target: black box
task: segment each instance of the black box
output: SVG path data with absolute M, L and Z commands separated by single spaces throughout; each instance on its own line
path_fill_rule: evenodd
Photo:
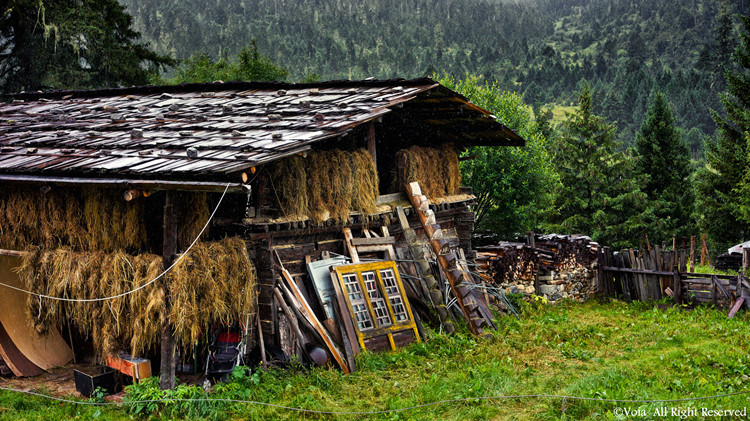
M 74 378 L 76 390 L 86 397 L 91 397 L 98 386 L 106 395 L 117 393 L 122 390 L 122 384 L 121 373 L 117 370 L 107 366 L 97 366 L 88 373 L 74 369 Z

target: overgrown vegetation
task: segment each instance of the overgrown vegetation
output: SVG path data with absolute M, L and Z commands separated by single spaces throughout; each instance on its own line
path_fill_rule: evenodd
M 413 345 L 393 353 L 363 354 L 358 362 L 359 370 L 351 375 L 323 368 L 304 369 L 295 364 L 288 370 L 261 371 L 251 375 L 236 369 L 228 383 L 216 386 L 209 398 L 238 399 L 324 411 L 377 411 L 403 408 L 452 399 L 470 399 L 462 402 L 448 402 L 399 412 L 370 415 L 369 419 L 550 419 L 628 419 L 614 414 L 617 407 L 641 408 L 651 415 L 655 409 L 700 407 L 741 409 L 747 405 L 747 395 L 674 403 L 617 403 L 541 397 L 497 400 L 470 400 L 477 397 L 529 394 L 548 394 L 615 399 L 680 399 L 744 391 L 750 388 L 750 328 L 748 312 L 727 320 L 725 311 L 702 307 L 688 311 L 658 303 L 588 302 L 584 303 L 566 302 L 552 306 L 531 303 L 524 305 L 521 321 L 509 316 L 498 321 L 500 328 L 489 341 L 462 334 L 446 336 L 432 334 L 428 342 Z M 109 419 L 127 418 L 125 411 L 140 418 L 297 419 L 303 414 L 291 410 L 254 404 L 215 402 L 166 402 L 132 403 L 121 409 L 101 408 L 101 414 Z M 77 413 L 90 418 L 95 409 L 64 404 L 52 405 L 42 399 L 1 392 L 2 418 L 69 418 Z M 175 391 L 161 391 L 155 379 L 128 388 L 127 401 L 207 397 L 199 387 L 179 386 Z M 306 414 L 313 418 L 330 416 Z M 340 416 L 332 418 L 349 419 L 353 416 Z

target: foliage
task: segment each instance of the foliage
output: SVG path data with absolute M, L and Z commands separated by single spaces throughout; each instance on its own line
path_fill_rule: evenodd
M 646 203 L 646 194 L 639 189 L 642 180 L 635 174 L 634 159 L 630 151 L 621 151 L 619 142 L 615 138 L 615 128 L 601 117 L 592 113 L 592 100 L 589 88 L 585 86 L 579 98 L 579 107 L 563 124 L 560 135 L 553 144 L 554 157 L 553 161 L 561 182 L 556 203 L 557 215 L 553 216 L 554 229 L 562 232 L 589 233 L 596 241 L 616 247 L 633 244 L 644 231 L 643 213 Z
M 89 88 L 127 86 L 135 84 L 147 84 L 160 69 L 175 63 L 169 57 L 153 53 L 146 44 L 138 42 L 140 34 L 132 29 L 132 18 L 116 0 L 10 0 L 0 12 L 0 52 L 2 56 L 0 63 L 0 92 L 13 92 L 21 90 L 35 90 L 48 87 L 61 88 Z
M 213 61 L 210 56 L 205 53 L 195 53 L 177 67 L 175 74 L 168 82 L 175 84 L 197 82 L 211 82 L 219 80 L 226 81 L 281 81 L 287 78 L 288 71 L 260 54 L 255 40 L 251 40 L 249 45 L 241 49 L 235 60 L 229 60 L 223 57 L 217 61 Z
M 689 150 L 675 126 L 672 112 L 662 92 L 658 92 L 650 106 L 644 123 L 636 137 L 636 148 L 637 154 L 636 171 L 645 177 L 644 192 L 647 196 L 649 211 L 653 216 L 646 230 L 652 240 L 663 240 L 675 235 L 689 235 L 695 232 L 692 216 L 694 198 L 690 180 L 691 171 Z
M 557 181 L 547 149 L 547 143 L 536 122 L 532 119 L 530 106 L 525 105 L 521 96 L 513 92 L 502 91 L 495 82 L 482 85 L 479 78 L 470 76 L 458 81 L 447 75 L 439 80 L 445 86 L 467 96 L 471 102 L 493 113 L 499 121 L 526 139 L 526 147 L 469 147 L 464 155 L 477 157 L 461 163 L 463 184 L 471 186 L 477 199 L 476 212 L 476 222 L 480 229 L 485 229 L 506 238 L 538 228 L 545 218 L 545 214 L 553 202 L 553 194 Z
M 132 385 L 126 388 L 126 396 L 124 400 L 128 412 L 137 416 L 152 416 L 157 415 L 169 419 L 223 419 L 222 409 L 226 407 L 224 403 L 209 399 L 208 395 L 201 387 L 194 385 L 179 384 L 174 389 L 166 390 L 160 390 L 159 377 L 150 377 Z
M 747 198 L 750 191 L 750 181 L 747 174 L 750 167 L 747 134 L 750 130 L 750 17 L 744 15 L 741 19 L 744 29 L 741 35 L 742 45 L 736 50 L 736 58 L 739 68 L 726 74 L 727 80 L 727 93 L 721 96 L 724 113 L 714 112 L 713 116 L 718 127 L 717 139 L 706 143 L 706 165 L 697 173 L 697 207 L 703 211 L 698 222 L 701 229 L 706 232 L 713 243 L 736 243 L 745 238 L 750 232 L 750 203 Z

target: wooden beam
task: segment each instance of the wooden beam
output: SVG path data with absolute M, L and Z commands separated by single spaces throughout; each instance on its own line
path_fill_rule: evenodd
M 167 321 L 162 328 L 161 339 L 160 387 L 163 389 L 173 389 L 175 386 L 175 347 L 174 328 L 171 323 Z M 163 212 L 163 247 L 162 251 L 163 263 L 163 269 L 165 270 L 171 266 L 177 254 L 177 232 L 173 200 L 171 192 L 167 191 L 165 197 L 165 202 Z M 165 307 L 168 314 L 171 307 L 169 285 L 167 281 L 168 277 L 162 277 L 161 285 L 164 292 Z
M 25 251 L 10 250 L 4 249 L 0 249 L 0 255 L 4 256 L 21 257 L 25 256 L 29 252 Z
M 728 318 L 733 318 L 737 311 L 741 308 L 745 301 L 745 297 L 740 297 L 735 303 L 728 314 Z
M 130 188 L 142 190 L 176 190 L 210 192 L 223 192 L 229 183 L 228 193 L 247 193 L 248 186 L 235 182 L 226 183 L 225 182 L 188 181 L 166 180 L 148 180 L 113 178 L 54 177 L 5 174 L 0 174 L 0 181 L 63 186 L 88 185 L 117 188 Z
M 395 237 L 390 236 L 388 237 L 360 238 L 351 238 L 351 244 L 355 246 L 382 245 L 391 244 L 396 244 L 396 240 Z
M 367 149 L 372 158 L 376 168 L 377 168 L 377 145 L 375 133 L 375 129 L 374 122 L 371 121 L 368 125 L 368 131 L 366 136 L 367 140 Z
M 324 327 L 317 318 L 294 281 L 288 271 L 282 267 L 281 272 L 283 278 L 286 284 L 285 287 L 289 289 L 296 301 L 293 303 L 312 326 L 321 338 L 336 362 L 345 374 L 349 374 L 350 370 L 343 356 L 340 352 Z

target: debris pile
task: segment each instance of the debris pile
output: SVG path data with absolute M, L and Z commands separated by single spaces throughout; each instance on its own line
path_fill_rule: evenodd
M 527 296 L 533 294 L 543 296 L 552 301 L 564 298 L 586 300 L 595 290 L 595 267 L 598 244 L 586 236 L 549 234 L 551 235 L 535 235 L 532 243 L 502 242 L 492 246 L 478 247 L 477 263 L 485 273 L 488 281 L 504 289 L 508 293 L 521 293 Z

